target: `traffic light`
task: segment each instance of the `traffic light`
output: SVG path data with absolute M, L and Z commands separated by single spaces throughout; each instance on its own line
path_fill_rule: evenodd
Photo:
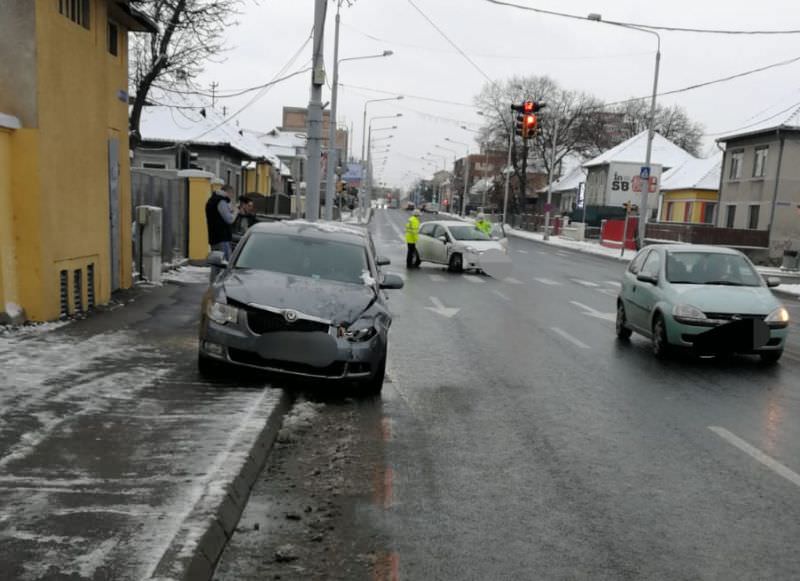
M 528 139 L 532 138 L 535 134 L 538 122 L 536 115 L 531 113 L 530 114 L 526 113 L 524 116 L 522 134 L 523 138 Z
M 527 140 L 535 136 L 538 125 L 538 120 L 535 114 L 547 104 L 534 101 L 526 101 L 518 105 L 511 104 L 511 109 L 516 112 L 515 123 L 515 134 Z

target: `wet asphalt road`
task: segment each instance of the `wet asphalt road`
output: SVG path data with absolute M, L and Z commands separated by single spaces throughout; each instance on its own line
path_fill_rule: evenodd
M 655 361 L 644 338 L 620 345 L 613 337 L 614 300 L 624 264 L 512 238 L 513 278 L 502 281 L 471 275 L 453 275 L 431 264 L 406 273 L 401 235 L 406 212 L 379 210 L 371 225 L 379 249 L 393 260 L 388 270 L 405 274 L 406 288 L 389 296 L 395 319 L 390 336 L 389 378 L 381 400 L 321 405 L 319 423 L 348 407 L 352 415 L 335 420 L 362 438 L 335 488 L 314 484 L 313 462 L 281 465 L 308 497 L 293 499 L 298 506 L 330 496 L 338 519 L 329 534 L 349 541 L 333 546 L 339 564 L 326 565 L 329 578 L 410 579 L 795 579 L 800 577 L 800 424 L 800 355 L 796 333 L 787 355 L 777 367 L 764 367 L 755 358 Z M 299 528 L 246 544 L 246 535 L 235 535 L 226 561 L 242 564 L 219 579 L 321 578 L 310 529 Z M 266 471 L 241 522 L 252 522 L 284 495 Z M 365 553 L 380 560 L 369 572 L 348 575 L 344 563 L 363 562 Z M 294 542 L 299 554 L 289 563 L 274 560 L 276 544 Z M 334 441 L 316 437 L 297 444 L 310 457 Z M 429 309 L 436 301 L 460 311 L 450 318 Z M 237 551 L 263 556 L 251 566 L 236 558 Z M 347 485 L 365 481 L 364 474 L 373 474 L 368 487 Z M 800 317 L 797 302 L 788 301 L 796 321 Z

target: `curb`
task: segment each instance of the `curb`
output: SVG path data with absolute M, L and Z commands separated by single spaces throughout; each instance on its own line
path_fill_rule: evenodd
M 224 494 L 211 512 L 195 507 L 184 523 L 202 522 L 202 530 L 192 530 L 192 526 L 183 526 L 161 558 L 150 580 L 157 581 L 211 581 L 217 564 L 227 544 L 234 532 L 247 503 L 251 491 L 267 460 L 293 399 L 287 391 L 282 391 L 267 420 L 238 469 L 236 476 L 224 485 Z

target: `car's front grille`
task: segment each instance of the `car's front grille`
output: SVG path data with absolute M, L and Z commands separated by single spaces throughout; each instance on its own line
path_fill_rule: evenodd
M 268 311 L 233 301 L 229 302 L 246 313 L 248 326 L 253 333 L 260 334 L 285 331 L 302 332 L 315 332 L 315 331 L 327 333 L 329 329 L 329 325 L 322 323 L 299 318 L 293 322 L 288 322 L 282 314 Z
M 745 320 L 749 319 L 760 320 L 765 320 L 766 315 L 743 314 L 727 313 L 720 313 L 706 312 L 705 314 L 707 318 L 711 319 L 720 320 Z
M 344 376 L 346 368 L 346 363 L 342 361 L 337 361 L 328 366 L 320 368 L 305 364 L 263 358 L 259 354 L 252 352 L 229 347 L 228 352 L 230 359 L 235 362 L 289 373 L 293 373 L 334 378 Z

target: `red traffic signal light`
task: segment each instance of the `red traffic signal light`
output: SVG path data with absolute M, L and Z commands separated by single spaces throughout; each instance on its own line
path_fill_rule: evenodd
M 535 111 L 534 106 L 535 108 L 535 103 L 531 101 L 527 101 L 523 103 L 523 111 L 526 113 L 531 113 Z
M 538 121 L 536 115 L 531 113 L 529 114 L 525 114 L 523 120 L 522 136 L 525 138 L 529 138 L 533 137 L 537 127 Z

